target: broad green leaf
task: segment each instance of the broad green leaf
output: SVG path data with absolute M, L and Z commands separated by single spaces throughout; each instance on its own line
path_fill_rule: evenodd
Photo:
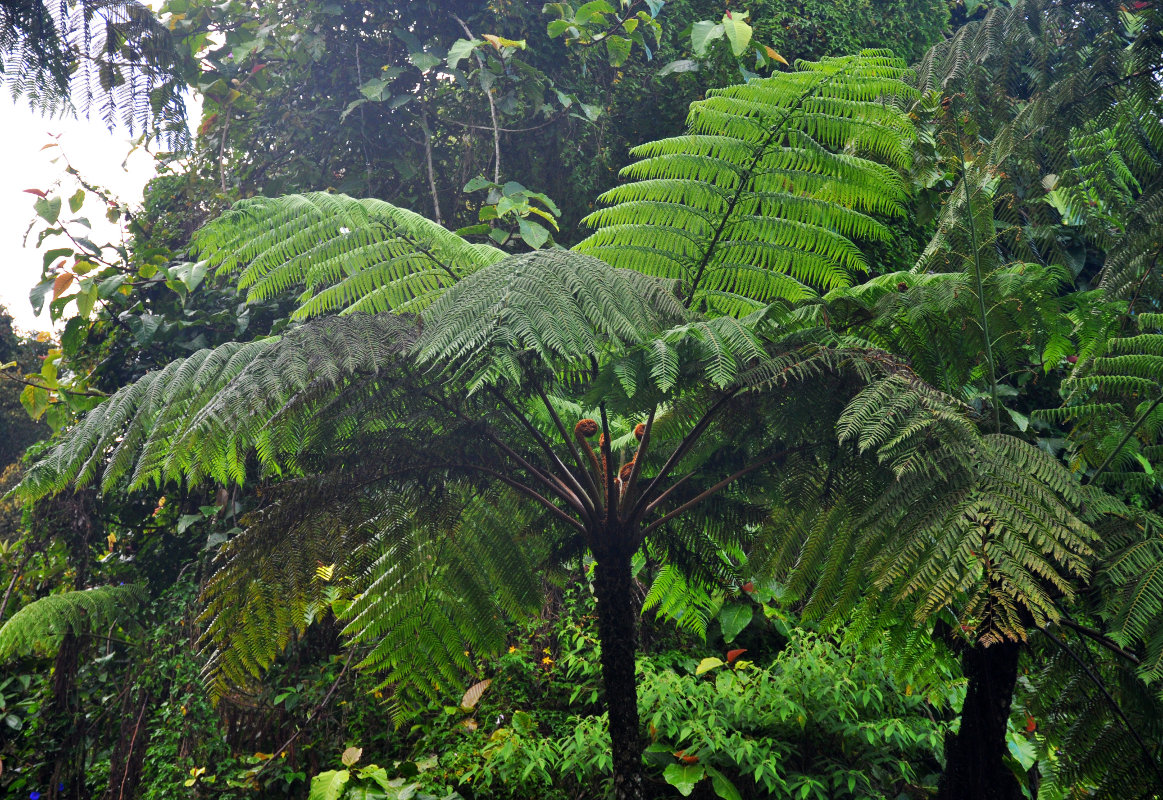
M 428 71 L 441 63 L 441 59 L 433 54 L 424 52 L 412 52 L 409 56 L 412 63 L 422 72 Z
M 734 784 L 724 775 L 713 767 L 707 766 L 705 769 L 706 773 L 711 779 L 712 783 L 712 787 L 717 795 L 724 800 L 742 800 L 740 793 Z
M 750 605 L 739 603 L 731 603 L 724 606 L 719 613 L 719 621 L 725 643 L 731 643 L 737 636 L 751 621 L 754 612 Z
M 468 182 L 464 187 L 462 191 L 469 193 L 492 187 L 494 184 L 489 178 L 482 176 L 477 176 Z
M 610 36 L 606 40 L 608 59 L 611 66 L 618 67 L 622 66 L 628 59 L 631 51 L 631 43 L 628 39 L 618 36 Z
M 82 189 L 78 189 L 69 199 L 69 207 L 71 212 L 75 213 L 79 211 L 84 202 L 85 196 L 85 191 Z
M 88 317 L 97 301 L 98 297 L 98 286 L 91 282 L 75 295 L 76 302 L 79 316 L 84 317 Z
M 675 787 L 683 797 L 691 795 L 696 784 L 705 777 L 705 768 L 700 764 L 693 764 L 689 765 L 675 763 L 667 766 L 664 771 L 663 776 L 667 783 Z
M 723 17 L 722 24 L 727 38 L 731 46 L 733 54 L 738 57 L 747 49 L 752 37 L 752 27 L 745 22 L 749 12 L 735 12 L 728 11 Z
M 524 241 L 533 249 L 539 249 L 549 240 L 549 231 L 544 227 L 537 223 L 524 219 L 520 219 L 518 223 L 521 236 Z
M 577 11 L 575 17 L 576 23 L 580 25 L 584 25 L 596 20 L 600 21 L 603 14 L 610 14 L 615 13 L 614 7 L 606 0 L 593 0 L 582 5 Z
M 723 25 L 704 20 L 697 22 L 692 26 L 691 39 L 693 51 L 699 57 L 705 56 L 709 44 L 725 35 L 725 29 Z
M 47 270 L 52 262 L 59 258 L 68 257 L 74 255 L 75 251 L 71 248 L 58 248 L 48 250 L 43 254 L 42 261 L 43 268 Z
M 55 223 L 58 219 L 62 204 L 61 198 L 57 197 L 50 200 L 42 197 L 37 199 L 34 203 L 34 208 L 37 214 L 43 219 L 50 224 Z
M 475 39 L 470 40 L 466 39 L 459 39 L 451 45 L 447 58 L 448 64 L 452 67 L 456 67 L 460 61 L 468 57 L 483 41 Z
M 338 800 L 350 778 L 350 774 L 346 769 L 337 771 L 329 771 L 321 773 L 312 779 L 308 800 Z
M 20 395 L 20 401 L 28 414 L 33 420 L 38 419 L 43 415 L 49 404 L 49 395 L 46 390 L 38 386 L 29 385 L 24 388 Z

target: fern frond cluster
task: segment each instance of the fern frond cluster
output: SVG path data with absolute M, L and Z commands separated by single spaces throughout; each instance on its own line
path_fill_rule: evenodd
M 981 642 L 1026 638 L 1031 619 L 1037 626 L 1058 618 L 1057 600 L 1075 596 L 1077 581 L 1089 576 L 1097 536 L 1082 514 L 1088 494 L 1054 457 L 1009 435 L 981 435 L 970 421 L 899 385 L 899 379 L 888 379 L 862 390 L 839 420 L 839 439 L 873 456 L 892 472 L 888 480 L 862 465 L 846 472 L 844 458 L 832 465 L 834 475 L 784 487 L 783 495 L 803 498 L 773 520 L 767 544 L 770 567 L 806 598 L 809 615 L 840 620 L 858 603 L 866 580 L 883 593 L 883 601 L 906 610 L 918 624 L 948 610 Z
M 290 641 L 314 620 L 333 612 L 342 619 L 354 644 L 366 644 L 363 666 L 379 672 L 396 693 L 395 713 L 401 717 L 420 700 L 446 698 L 463 690 L 466 678 L 477 676 L 476 659 L 500 652 L 510 625 L 535 611 L 541 598 L 528 544 L 541 524 L 525 505 L 505 491 L 480 494 L 468 486 L 427 487 L 357 470 L 320 479 L 291 481 L 264 495 L 268 502 L 247 521 L 247 529 L 218 553 L 219 567 L 206 588 L 203 645 L 212 654 L 205 670 L 215 693 L 246 685 L 262 675 Z
M 132 132 L 150 133 L 177 147 L 189 141 L 182 77 L 194 69 L 186 48 L 147 6 L 134 0 L 68 0 L 56 3 L 39 0 L 11 0 L 0 5 L 0 83 L 14 96 L 27 100 L 35 110 L 55 113 L 78 106 L 87 114 L 97 111 L 108 128 L 120 123 Z
M 135 585 L 104 586 L 49 595 L 29 603 L 21 608 L 0 627 L 0 661 L 19 656 L 52 654 L 65 634 L 82 635 L 92 631 L 106 629 L 134 612 L 139 604 L 145 601 L 146 594 L 142 586 Z

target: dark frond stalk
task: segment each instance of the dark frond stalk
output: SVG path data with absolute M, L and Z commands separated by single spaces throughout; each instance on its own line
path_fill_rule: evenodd
M 1074 631 L 1079 634 L 1088 638 L 1111 652 L 1120 656 L 1137 666 L 1142 662 L 1134 653 L 1129 652 L 1108 637 L 1099 632 L 1078 623 L 1063 615 L 1058 619 L 1057 623 Z
M 611 447 L 611 433 L 605 404 L 601 403 L 599 407 L 603 434 L 601 440 L 602 478 L 604 479 L 607 502 L 607 524 L 612 525 L 616 522 L 619 508 L 618 496 L 615 484 L 615 470 L 613 465 Z
M 595 510 L 593 501 L 572 471 L 561 460 L 553 450 L 547 439 L 538 431 L 521 411 L 501 392 L 492 386 L 489 391 L 506 407 L 544 451 L 547 457 L 568 485 L 562 487 L 576 496 L 579 505 L 579 509 L 587 523 L 592 521 Z
M 634 502 L 635 490 L 643 461 L 648 453 L 650 435 L 657 410 L 657 406 L 653 406 L 644 425 L 643 434 L 634 456 L 633 465 L 630 475 L 623 487 L 623 494 L 619 506 L 620 513 L 624 513 Z
M 478 465 L 468 464 L 454 464 L 449 466 L 483 473 L 495 478 L 524 496 L 537 502 L 555 515 L 558 519 L 581 533 L 586 534 L 587 530 L 584 525 L 569 515 L 545 496 L 528 486 L 496 470 Z
M 1125 729 L 1137 743 L 1145 760 L 1150 766 L 1157 778 L 1159 786 L 1163 786 L 1163 770 L 1138 731 L 1130 722 L 1102 680 L 1081 657 L 1063 641 L 1047 632 L 1044 628 L 1038 628 L 1077 665 L 1101 693 L 1106 703 L 1111 709 Z
M 1096 480 L 1110 465 L 1123 448 L 1151 414 L 1163 401 L 1163 395 L 1160 395 L 1136 419 L 1125 433 L 1116 446 L 1092 475 L 1085 477 L 1083 483 L 1088 484 Z
M 729 392 L 717 401 L 706 411 L 693 428 L 682 440 L 634 505 L 628 520 L 633 524 L 638 524 L 642 519 L 656 489 L 669 475 L 681 459 L 698 440 L 722 408 L 739 393 L 737 388 Z
M 537 383 L 536 391 L 546 409 L 568 448 L 572 457 L 578 468 L 579 473 L 588 485 L 590 497 L 596 508 L 600 508 L 600 493 L 589 472 L 588 465 L 583 459 L 574 442 L 569 431 L 560 418 L 541 385 Z
M 695 497 L 646 526 L 640 534 L 643 538 L 658 528 L 713 496 L 731 484 L 754 471 L 783 458 L 792 453 L 806 450 L 809 445 L 802 445 L 797 447 L 784 449 L 751 463 L 716 483 Z M 665 497 L 666 492 L 658 500 L 649 504 L 646 510 L 647 515 L 657 508 L 659 502 Z

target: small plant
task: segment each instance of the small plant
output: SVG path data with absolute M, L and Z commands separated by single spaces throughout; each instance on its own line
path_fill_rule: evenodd
M 421 784 L 408 781 L 418 773 L 419 769 L 414 762 L 406 762 L 401 765 L 402 771 L 412 773 L 406 777 L 389 778 L 389 773 L 385 768 L 372 764 L 358 768 L 354 766 L 362 758 L 363 749 L 358 747 L 348 747 L 341 756 L 342 769 L 329 771 L 319 774 L 312 779 L 308 800 L 460 800 L 462 796 L 453 791 L 441 798 L 419 791 Z

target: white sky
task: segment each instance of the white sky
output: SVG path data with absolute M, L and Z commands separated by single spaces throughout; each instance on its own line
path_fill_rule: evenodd
M 47 302 L 40 318 L 34 316 L 28 298 L 29 291 L 40 279 L 43 252 L 35 247 L 35 235 L 30 237 L 26 247 L 23 243 L 24 232 L 35 217 L 33 206 L 36 196 L 22 192 L 32 188 L 48 191 L 59 182 L 66 200 L 80 186 L 66 174 L 62 152 L 89 183 L 103 188 L 132 207 L 140 205 L 144 184 L 156 173 L 152 157 L 139 148 L 122 167 L 132 146 L 131 136 L 124 129 L 110 133 L 99 120 L 76 119 L 69 117 L 46 118 L 30 111 L 24 103 L 0 95 L 0 301 L 15 318 L 17 326 L 26 331 L 50 329 Z M 94 228 L 89 238 L 98 244 L 121 239 L 120 229 L 106 221 L 104 204 L 91 195 L 77 216 L 87 216 Z M 42 150 L 43 146 L 56 140 L 61 147 Z M 72 218 L 65 201 L 61 218 Z

